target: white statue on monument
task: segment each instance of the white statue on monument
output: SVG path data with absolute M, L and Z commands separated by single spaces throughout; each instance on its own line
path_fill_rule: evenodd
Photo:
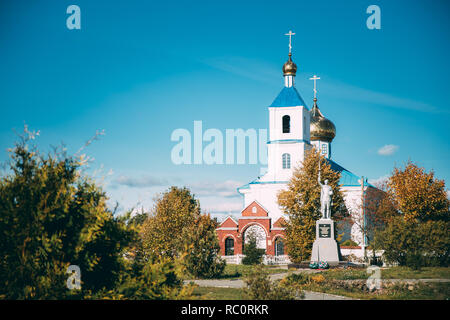
M 330 185 L 328 185 L 328 180 L 326 179 L 323 185 L 320 181 L 320 172 L 321 174 L 320 165 L 320 159 L 319 161 L 319 169 L 318 182 L 321 188 L 321 193 L 320 197 L 321 207 L 322 219 L 331 219 L 331 207 L 332 199 L 331 197 L 333 193 L 332 189 Z

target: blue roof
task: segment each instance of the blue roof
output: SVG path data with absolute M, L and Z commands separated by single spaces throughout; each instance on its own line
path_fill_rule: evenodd
M 341 177 L 339 183 L 340 184 L 344 186 L 361 186 L 361 185 L 360 181 L 361 177 L 357 176 L 330 159 L 326 159 L 326 160 L 330 165 L 332 170 L 336 172 L 340 172 L 341 173 Z M 368 183 L 364 180 L 364 185 L 374 187 Z
M 260 176 L 252 181 L 242 186 L 237 188 L 238 193 L 240 189 L 249 189 L 251 184 L 286 184 L 290 181 L 261 181 L 260 178 Z
M 306 105 L 302 98 L 296 89 L 292 86 L 293 87 L 284 87 L 276 98 L 270 106 L 271 107 L 283 107 L 300 106 L 304 106 L 306 109 Z
M 361 186 L 360 181 L 361 177 L 358 176 L 349 171 L 330 159 L 325 159 L 330 165 L 332 170 L 341 174 L 341 178 L 340 179 L 339 184 L 343 186 Z M 238 193 L 240 189 L 249 189 L 251 184 L 259 184 L 284 183 L 288 183 L 288 181 L 266 181 L 262 182 L 259 177 L 254 180 L 242 186 L 237 188 Z M 366 181 L 364 181 L 364 186 L 374 187 Z

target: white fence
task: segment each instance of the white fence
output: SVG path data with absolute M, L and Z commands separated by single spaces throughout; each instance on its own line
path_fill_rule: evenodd
M 287 255 L 275 256 L 268 255 L 264 255 L 263 258 L 263 264 L 270 265 L 280 265 L 289 264 L 290 262 L 289 258 Z M 236 255 L 222 256 L 222 257 L 226 262 L 228 264 L 242 264 L 242 259 L 246 256 L 244 255 L 238 254 L 240 255 Z
M 356 247 L 342 247 L 340 248 L 342 257 L 349 256 L 350 259 L 348 259 L 352 262 L 363 262 L 365 255 L 368 259 L 369 258 L 373 257 L 373 251 L 368 249 L 364 250 L 364 248 L 358 246 L 358 247 L 354 246 Z M 384 250 L 376 250 L 375 252 L 375 256 L 379 258 L 383 256 Z
M 359 247 L 345 248 L 341 248 L 342 257 L 349 256 L 351 262 L 356 262 L 361 263 L 364 259 L 364 249 Z M 275 256 L 267 255 L 263 255 L 263 264 L 268 265 L 285 265 L 291 263 L 289 259 L 288 255 Z M 221 256 L 226 262 L 228 264 L 241 264 L 243 259 L 246 255 L 239 254 L 235 255 Z M 369 259 L 373 256 L 373 252 L 370 250 L 366 250 L 366 255 Z M 384 251 L 382 250 L 377 250 L 375 253 L 376 257 L 381 257 Z

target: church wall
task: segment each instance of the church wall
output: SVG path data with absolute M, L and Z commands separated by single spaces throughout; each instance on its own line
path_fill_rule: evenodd
M 234 230 L 222 230 L 219 228 L 216 230 L 219 241 L 220 251 L 220 255 L 225 256 L 225 240 L 229 237 L 233 239 L 234 241 L 235 254 L 239 254 L 236 251 L 237 248 L 242 247 L 242 245 L 240 241 L 241 240 L 236 227 Z
M 268 159 L 269 163 L 268 172 L 265 176 L 261 178 L 261 181 L 287 181 L 291 178 L 293 170 L 295 167 L 302 163 L 306 147 L 304 143 L 273 143 L 268 145 Z M 290 169 L 283 169 L 283 160 L 282 155 L 286 153 L 290 155 Z
M 359 225 L 355 224 L 352 226 L 351 231 L 350 238 L 354 241 L 360 245 L 363 245 L 363 234 L 361 228 L 362 219 L 363 215 L 362 198 L 362 191 L 360 186 L 356 186 L 352 187 L 342 187 L 343 194 L 345 203 L 348 210 L 354 220 L 359 221 Z M 365 187 L 364 206 L 364 211 L 366 215 L 366 219 L 371 215 L 371 211 L 374 205 L 381 197 L 383 192 L 381 190 L 371 187 Z
M 249 205 L 254 201 L 256 201 L 262 205 L 267 210 L 269 216 L 272 220 L 274 222 L 284 215 L 283 214 L 277 202 L 277 195 L 281 190 L 285 190 L 288 186 L 285 184 L 266 183 L 268 184 L 252 184 L 250 188 L 245 195 L 245 208 Z

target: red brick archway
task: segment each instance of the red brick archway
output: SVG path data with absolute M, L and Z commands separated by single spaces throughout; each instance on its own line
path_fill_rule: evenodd
M 237 221 L 230 216 L 223 221 L 216 230 L 219 239 L 221 255 L 225 255 L 225 242 L 228 237 L 232 237 L 234 240 L 234 254 L 242 254 L 242 249 L 244 238 L 243 236 L 247 228 L 253 225 L 258 225 L 264 230 L 266 237 L 266 254 L 273 256 L 275 255 L 275 241 L 277 237 L 281 237 L 284 241 L 284 218 L 279 218 L 272 226 L 272 220 L 268 215 L 268 211 L 261 205 L 257 201 L 253 201 L 250 205 L 243 209 L 240 216 Z

